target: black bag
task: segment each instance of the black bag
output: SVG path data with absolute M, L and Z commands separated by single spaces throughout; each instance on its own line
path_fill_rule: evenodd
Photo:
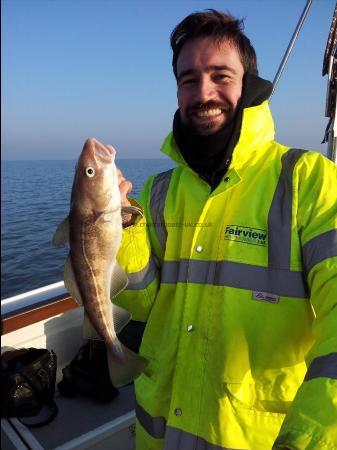
M 59 392 L 64 396 L 69 397 L 73 397 L 77 395 L 88 397 L 100 402 L 110 402 L 119 394 L 119 390 L 113 386 L 110 379 L 106 351 L 106 347 L 104 341 L 89 339 L 85 345 L 80 348 L 77 354 L 68 366 L 62 369 L 63 375 L 63 379 L 58 385 Z M 142 337 L 146 323 L 135 321 L 130 321 L 118 335 L 121 342 L 133 351 L 138 353 Z
M 1 356 L 1 418 L 17 417 L 24 425 L 31 427 L 38 427 L 51 422 L 57 414 L 58 409 L 54 401 L 57 363 L 57 358 L 54 352 L 46 349 L 29 348 L 15 349 L 9 349 L 3 348 Z M 33 416 L 32 420 L 22 420 L 23 417 L 27 418 Z
M 110 379 L 106 353 L 106 348 L 104 342 L 96 340 L 89 340 L 86 344 L 80 348 L 77 354 L 68 366 L 62 369 L 63 377 L 62 381 L 58 385 L 58 389 L 61 394 L 66 397 L 73 397 L 78 395 L 88 397 L 103 403 L 112 401 L 120 392 L 113 386 Z

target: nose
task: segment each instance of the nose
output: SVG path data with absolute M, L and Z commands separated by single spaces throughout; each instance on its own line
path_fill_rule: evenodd
M 206 103 L 206 102 L 215 98 L 215 88 L 214 84 L 210 78 L 208 77 L 201 77 L 196 85 L 196 90 L 195 95 L 196 97 L 196 101 L 200 103 Z

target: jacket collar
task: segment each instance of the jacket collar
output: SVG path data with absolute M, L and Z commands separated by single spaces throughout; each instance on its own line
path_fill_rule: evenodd
M 251 152 L 266 143 L 274 139 L 275 132 L 274 129 L 274 124 L 269 105 L 267 100 L 259 105 L 243 109 L 243 114 L 241 130 L 239 139 L 234 149 L 232 159 L 231 166 L 239 166 L 241 161 L 249 157 Z M 180 165 L 187 166 L 187 164 L 183 158 L 175 142 L 172 131 L 164 141 L 161 150 L 161 152 L 169 156 L 174 161 Z

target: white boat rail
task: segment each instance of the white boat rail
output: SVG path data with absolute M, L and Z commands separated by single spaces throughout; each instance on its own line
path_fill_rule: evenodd
M 65 289 L 63 281 L 55 283 L 20 294 L 10 297 L 1 300 L 1 315 L 3 319 L 16 314 L 22 313 L 29 310 L 39 307 L 70 295 L 66 289 Z

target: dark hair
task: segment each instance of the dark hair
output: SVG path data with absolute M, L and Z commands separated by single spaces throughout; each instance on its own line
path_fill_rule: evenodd
M 177 60 L 180 52 L 184 44 L 189 40 L 200 37 L 212 37 L 219 43 L 224 40 L 228 40 L 235 46 L 239 53 L 245 71 L 251 71 L 257 73 L 257 63 L 255 51 L 249 40 L 243 32 L 244 27 L 243 20 L 236 19 L 231 15 L 222 13 L 213 9 L 208 9 L 203 12 L 192 13 L 180 22 L 174 29 L 171 34 L 170 41 L 173 52 L 173 57 L 172 61 L 173 71 L 177 78 Z

